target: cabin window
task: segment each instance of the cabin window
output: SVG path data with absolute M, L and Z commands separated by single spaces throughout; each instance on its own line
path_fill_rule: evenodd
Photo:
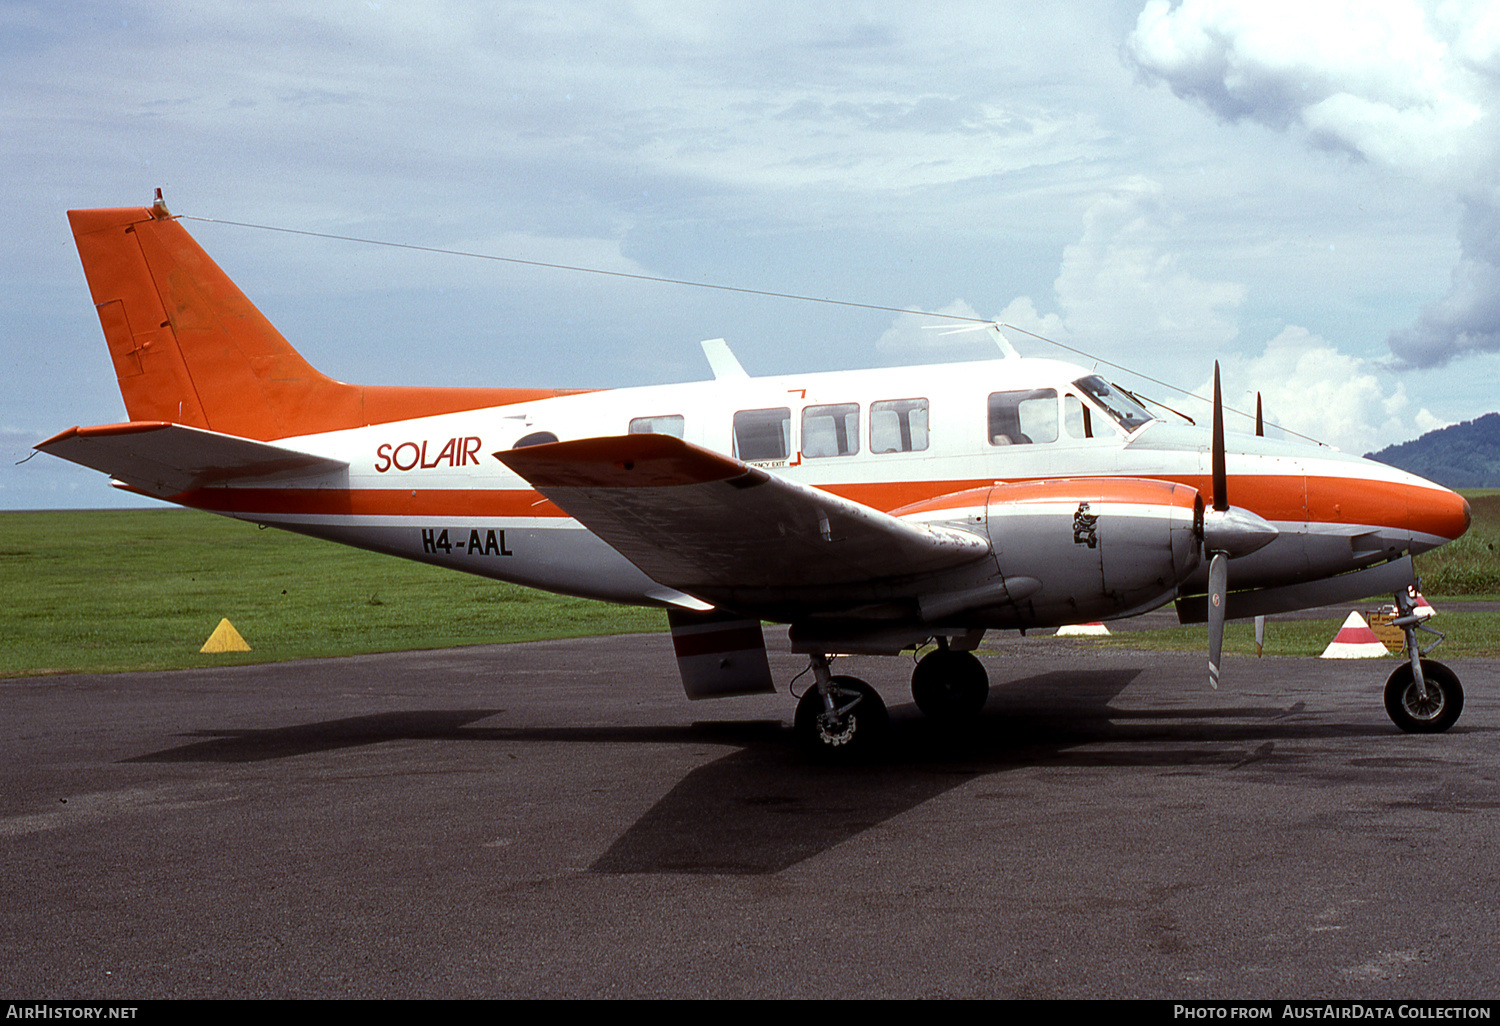
M 684 417 L 680 415 L 663 415 L 657 416 L 633 418 L 629 423 L 629 433 L 649 433 L 669 435 L 679 438 L 684 438 Z
M 859 450 L 859 404 L 850 403 L 807 407 L 803 410 L 801 432 L 801 452 L 804 457 L 817 458 L 857 454 Z
M 1058 411 L 1057 392 L 1053 388 L 991 393 L 988 402 L 988 436 L 992 445 L 1000 446 L 1044 443 L 1056 441 L 1058 436 Z
M 1081 439 L 1093 437 L 1090 410 L 1075 396 L 1067 393 L 1064 397 L 1064 416 L 1063 421 L 1066 434 L 1069 438 Z
M 928 446 L 928 401 L 925 397 L 874 402 L 871 406 L 870 419 L 870 448 L 873 453 L 883 453 L 925 451 Z
M 739 411 L 733 417 L 734 454 L 737 458 L 747 461 L 786 459 L 790 452 L 790 408 L 775 408 Z

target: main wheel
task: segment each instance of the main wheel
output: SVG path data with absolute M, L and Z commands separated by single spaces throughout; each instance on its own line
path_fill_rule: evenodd
M 1401 730 L 1411 733 L 1437 733 L 1445 731 L 1458 719 L 1463 707 L 1463 691 L 1457 676 L 1443 663 L 1422 659 L 1421 664 L 1426 693 L 1425 697 L 1420 696 L 1410 662 L 1405 662 L 1389 676 L 1385 689 L 1385 706 L 1390 717 Z
M 938 649 L 928 654 L 919 661 L 912 674 L 911 687 L 913 699 L 924 715 L 937 719 L 960 719 L 978 715 L 988 699 L 989 687 L 987 672 L 978 658 L 969 652 Z
M 809 688 L 799 701 L 795 717 L 795 730 L 799 743 L 813 757 L 823 761 L 851 761 L 868 757 L 883 747 L 889 728 L 889 718 L 884 702 L 874 688 L 860 679 L 847 676 L 835 676 L 828 680 L 835 707 L 834 713 L 827 713 L 821 694 L 816 687 Z

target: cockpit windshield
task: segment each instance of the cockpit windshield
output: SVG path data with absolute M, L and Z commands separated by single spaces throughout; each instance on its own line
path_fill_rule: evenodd
M 1127 434 L 1155 419 L 1149 412 L 1117 386 L 1113 386 L 1096 374 L 1074 381 L 1075 386 L 1084 392 L 1118 424 Z

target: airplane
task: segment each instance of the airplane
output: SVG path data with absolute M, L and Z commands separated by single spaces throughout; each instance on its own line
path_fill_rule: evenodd
M 988 673 L 974 653 L 988 630 L 1028 630 L 1131 617 L 1174 602 L 1181 621 L 1209 623 L 1209 684 L 1218 687 L 1225 621 L 1393 593 L 1408 655 L 1385 685 L 1386 712 L 1404 732 L 1443 732 L 1458 719 L 1464 697 L 1458 676 L 1417 647 L 1412 556 L 1461 537 L 1471 520 L 1463 497 L 1413 475 L 1321 446 L 1225 432 L 1216 364 L 1212 430 L 1157 418 L 1131 393 L 1086 368 L 1041 358 L 755 377 L 746 373 L 722 339 L 703 343 L 713 380 L 608 390 L 359 386 L 328 379 L 302 358 L 168 211 L 159 190 L 154 205 L 67 212 L 130 420 L 68 429 L 35 448 L 108 474 L 117 487 L 172 503 L 548 591 L 665 609 L 684 689 L 690 699 L 774 692 L 762 622 L 788 624 L 791 651 L 806 655 L 813 678 L 795 707 L 794 734 L 810 753 L 829 762 L 861 758 L 881 749 L 890 720 L 882 698 L 867 682 L 830 671 L 835 654 L 926 651 L 911 674 L 912 697 L 923 715 L 953 722 L 977 716 L 989 696 Z

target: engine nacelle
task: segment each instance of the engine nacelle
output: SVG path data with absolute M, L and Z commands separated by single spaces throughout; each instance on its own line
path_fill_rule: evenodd
M 999 484 L 990 489 L 986 511 L 987 529 L 1002 578 L 1022 621 L 1028 625 L 1045 626 L 1092 621 L 1146 611 L 1174 598 L 1178 584 L 1196 569 L 1201 559 L 1203 505 L 1198 491 L 1190 486 L 1148 479 L 1078 478 Z

